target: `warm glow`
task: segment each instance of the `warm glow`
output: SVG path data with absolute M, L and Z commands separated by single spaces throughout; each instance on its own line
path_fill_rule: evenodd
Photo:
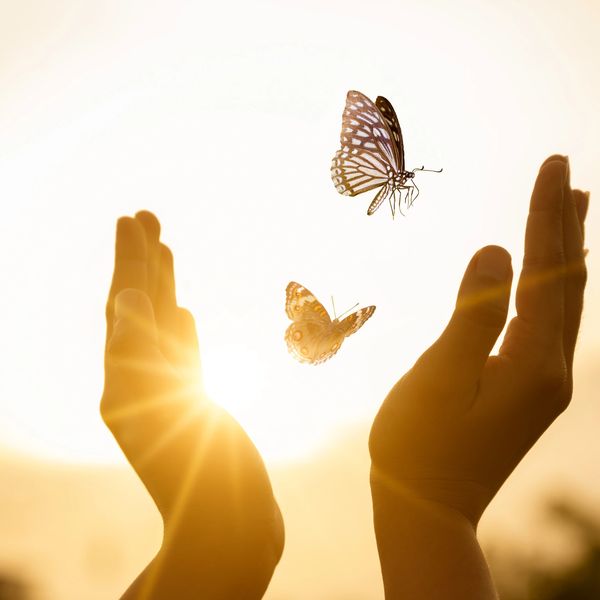
M 124 26 L 108 33 L 97 26 L 93 9 L 66 2 L 61 36 L 48 12 L 48 32 L 30 31 L 16 4 L 7 10 L 24 29 L 0 41 L 15 62 L 4 75 L 2 127 L 3 277 L 15 285 L 4 292 L 3 332 L 6 370 L 1 385 L 2 437 L 10 443 L 51 456 L 79 460 L 119 460 L 119 451 L 97 416 L 102 384 L 103 307 L 110 277 L 115 219 L 145 206 L 162 219 L 164 240 L 174 249 L 180 302 L 192 310 L 198 320 L 207 387 L 251 432 L 270 459 L 288 458 L 316 449 L 338 428 L 368 418 L 399 373 L 434 339 L 449 314 L 463 269 L 474 250 L 490 242 L 505 245 L 520 262 L 524 216 L 532 181 L 540 160 L 555 150 L 571 155 L 574 182 L 593 190 L 599 180 L 590 148 L 597 138 L 596 105 L 599 83 L 587 70 L 597 42 L 590 6 L 566 12 L 540 4 L 541 13 L 487 3 L 462 9 L 433 1 L 406 7 L 351 16 L 339 3 L 293 8 L 277 2 L 261 5 L 271 19 L 257 19 L 256 8 L 239 4 L 234 22 L 216 5 L 210 19 L 193 2 L 140 7 L 146 19 L 138 22 L 136 10 L 105 4 L 105 22 Z M 365 214 L 374 192 L 351 198 L 338 195 L 329 177 L 330 160 L 337 147 L 346 90 L 352 87 L 372 96 L 384 93 L 396 107 L 403 129 L 408 167 L 443 167 L 443 174 L 416 173 L 421 195 L 406 217 L 392 220 L 385 205 L 370 219 Z M 327 303 L 332 293 L 340 306 L 377 304 L 375 317 L 330 362 L 315 368 L 293 364 L 281 339 L 288 323 L 283 312 L 284 289 L 291 279 L 301 281 Z M 365 42 L 350 52 L 337 32 L 352 31 Z M 597 303 L 598 291 L 591 276 L 587 304 Z M 598 223 L 589 215 L 588 239 L 598 234 Z M 244 22 L 256 23 L 249 38 Z
M 340 13 L 332 6 L 293 9 L 275 3 L 263 5 L 273 18 L 292 26 L 291 34 L 263 22 L 249 39 L 241 23 L 255 18 L 254 9 L 240 5 L 237 26 L 221 11 L 207 20 L 193 4 L 159 5 L 146 14 L 146 25 L 134 26 L 134 11 L 117 13 L 130 24 L 112 38 L 94 24 L 96 16 L 69 3 L 61 37 L 49 13 L 47 35 L 26 30 L 1 42 L 15 61 L 4 85 L 1 196 L 4 200 L 3 273 L 15 285 L 4 292 L 2 410 L 3 439 L 49 456 L 81 460 L 115 460 L 121 455 L 97 415 L 102 385 L 103 307 L 111 270 L 115 217 L 146 207 L 155 211 L 163 222 L 163 237 L 174 249 L 180 301 L 194 312 L 198 321 L 207 389 L 244 424 L 270 459 L 296 456 L 322 445 L 334 429 L 369 417 L 394 379 L 437 334 L 451 310 L 458 281 L 471 252 L 487 243 L 503 243 L 520 260 L 523 222 L 530 186 L 540 159 L 556 150 L 570 154 L 575 180 L 593 189 L 598 179 L 589 150 L 598 124 L 590 121 L 599 82 L 585 76 L 594 45 L 587 13 L 545 10 L 542 21 L 532 12 L 495 9 L 493 2 L 447 13 L 444 3 L 431 2 L 387 13 L 385 21 L 361 13 L 374 37 L 348 59 L 338 37 Z M 417 173 L 421 195 L 406 218 L 391 219 L 384 205 L 371 219 L 364 214 L 374 193 L 352 198 L 338 196 L 329 178 L 329 163 L 337 147 L 345 94 L 350 87 L 391 99 L 403 125 L 408 167 L 424 164 L 444 167 L 442 174 Z M 281 339 L 288 323 L 283 312 L 284 288 L 290 279 L 300 280 L 327 303 L 332 293 L 340 306 L 377 304 L 376 316 L 329 363 L 316 367 L 295 364 Z M 573 20 L 578 35 L 567 44 L 565 18 Z M 592 306 L 599 295 L 591 276 L 587 304 Z M 302 35 L 319 22 L 307 50 Z M 593 240 L 599 225 L 590 217 L 587 236 Z M 225 22 L 231 35 L 225 42 L 217 32 Z M 175 26 L 158 27 L 167 13 Z M 361 28 L 362 21 L 350 18 L 346 26 Z M 562 44 L 557 46 L 555 32 L 560 23 Z
M 383 598 L 371 523 L 366 442 L 370 421 L 391 386 L 440 332 L 452 310 L 460 278 L 473 252 L 487 244 L 500 244 L 512 252 L 514 271 L 519 271 L 529 193 L 541 160 L 556 151 L 570 156 L 573 184 L 593 191 L 587 226 L 589 275 L 572 406 L 542 439 L 499 494 L 489 530 L 518 538 L 529 515 L 517 513 L 539 489 L 598 486 L 598 353 L 600 346 L 600 269 L 594 244 L 600 237 L 597 206 L 600 85 L 600 2 L 549 2 L 333 0 L 233 2 L 54 0 L 3 3 L 0 12 L 0 275 L 0 461 L 5 447 L 70 466 L 6 469 L 0 513 L 0 568 L 31 567 L 32 579 L 55 586 L 44 597 L 70 600 L 114 598 L 151 557 L 161 538 L 155 510 L 129 466 L 117 485 L 102 473 L 126 460 L 98 414 L 103 382 L 104 308 L 112 270 L 116 218 L 146 207 L 161 219 L 163 239 L 174 252 L 178 301 L 196 317 L 206 390 L 243 425 L 269 464 L 288 522 L 289 546 L 266 599 Z M 420 195 L 407 216 L 392 218 L 385 204 L 372 218 L 365 215 L 375 191 L 353 198 L 338 195 L 328 172 L 338 141 L 347 90 L 386 96 L 396 108 L 404 134 L 407 167 L 444 168 L 441 174 L 416 172 Z M 332 294 L 338 308 L 377 305 L 376 313 L 327 363 L 315 367 L 295 362 L 282 339 L 289 322 L 284 312 L 285 287 L 291 279 L 303 283 L 329 308 Z M 345 445 L 336 446 L 340 435 L 354 427 L 359 433 Z

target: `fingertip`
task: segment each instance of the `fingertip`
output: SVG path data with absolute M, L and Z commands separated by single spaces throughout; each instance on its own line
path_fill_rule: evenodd
M 169 247 L 165 244 L 161 242 L 159 245 L 160 251 L 161 262 L 168 266 L 172 269 L 174 260 L 173 258 L 173 254 Z
M 494 245 L 490 245 L 479 250 L 473 257 L 467 269 L 459 290 L 456 308 L 457 314 L 467 318 L 483 327 L 489 327 L 500 330 L 504 325 L 507 313 L 513 274 L 510 254 L 504 248 Z
M 475 271 L 478 277 L 484 279 L 490 279 L 497 282 L 503 282 L 512 277 L 512 267 L 511 256 L 509 252 L 501 246 L 494 245 L 490 245 L 483 248 L 476 254 Z
M 160 236 L 161 228 L 160 223 L 158 219 L 152 212 L 145 210 L 141 210 L 136 213 L 135 219 L 141 223 L 149 239 L 158 240 Z
M 541 176 L 544 180 L 548 180 L 554 182 L 560 178 L 560 183 L 563 184 L 568 174 L 568 169 L 569 165 L 568 161 L 556 159 L 545 161 L 539 171 L 538 180 Z
M 544 160 L 540 167 L 540 170 L 543 169 L 546 164 L 550 162 L 556 161 L 561 162 L 567 164 L 569 161 L 568 155 L 554 154 Z
M 135 219 L 129 216 L 122 216 L 117 219 L 117 231 L 120 231 L 129 227 L 134 226 L 135 222 Z
M 131 217 L 124 216 L 117 219 L 116 232 L 116 254 L 117 258 L 144 258 L 146 255 L 146 239 L 143 228 L 137 220 Z
M 182 307 L 178 307 L 177 311 L 180 328 L 183 332 L 192 332 L 195 334 L 196 327 L 194 317 L 190 311 Z
M 547 160 L 541 168 L 537 177 L 531 199 L 530 208 L 531 212 L 546 210 L 563 211 L 564 187 L 568 184 L 569 176 L 569 170 L 568 163 L 562 160 Z
M 577 189 L 573 191 L 573 197 L 577 211 L 580 223 L 584 223 L 588 212 L 589 206 L 590 192 Z

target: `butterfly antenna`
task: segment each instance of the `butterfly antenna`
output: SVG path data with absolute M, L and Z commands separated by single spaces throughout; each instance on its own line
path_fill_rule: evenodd
M 338 317 L 337 318 L 338 320 L 358 306 L 360 306 L 359 305 L 358 301 L 356 304 L 344 312 Z
M 421 167 L 415 168 L 414 167 L 413 172 L 418 170 L 421 171 L 428 172 L 441 173 L 443 170 L 443 168 L 439 169 L 440 170 L 427 169 L 423 166 Z
M 334 300 L 333 296 L 331 296 L 332 308 L 333 306 L 334 319 L 338 320 L 337 319 L 336 313 Z

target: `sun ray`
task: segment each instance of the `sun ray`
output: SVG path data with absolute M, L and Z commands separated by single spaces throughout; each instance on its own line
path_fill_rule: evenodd
M 161 564 L 168 553 L 168 549 L 178 532 L 180 522 L 195 482 L 197 473 L 208 450 L 220 420 L 218 412 L 208 421 L 203 435 L 198 438 L 196 447 L 193 452 L 186 472 L 181 482 L 173 508 L 168 518 L 168 523 L 165 523 L 165 530 L 161 550 L 152 563 L 152 567 L 142 585 L 140 596 L 140 600 L 146 600 L 150 598 L 161 569 Z

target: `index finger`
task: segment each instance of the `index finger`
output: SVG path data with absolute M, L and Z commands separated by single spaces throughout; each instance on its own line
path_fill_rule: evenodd
M 129 217 L 122 217 L 117 221 L 115 249 L 115 263 L 112 281 L 106 307 L 107 329 L 107 340 L 109 340 L 112 333 L 114 314 L 114 299 L 121 290 L 128 288 L 134 288 L 146 292 L 148 283 L 147 270 L 147 254 L 145 233 L 143 227 L 136 219 Z
M 566 157 L 555 156 L 545 162 L 540 170 L 532 194 L 525 238 L 525 252 L 522 270 L 516 294 L 517 319 L 521 319 L 539 343 L 553 344 L 562 340 L 564 323 L 564 283 L 565 257 L 563 229 L 564 186 L 568 171 Z

